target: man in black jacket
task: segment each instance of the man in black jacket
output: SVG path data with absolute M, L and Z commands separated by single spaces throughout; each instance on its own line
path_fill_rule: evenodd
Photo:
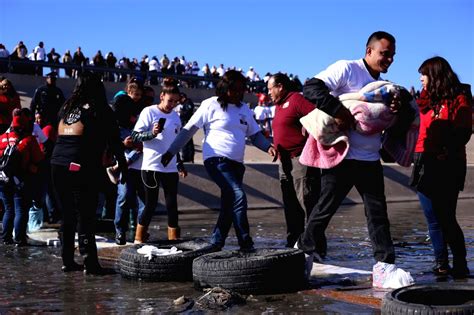
M 56 86 L 57 73 L 53 71 L 46 75 L 46 85 L 39 87 L 35 92 L 30 105 L 30 109 L 33 114 L 39 113 L 49 121 L 50 121 L 55 128 L 57 127 L 57 118 L 59 110 L 63 104 L 65 100 L 62 90 Z

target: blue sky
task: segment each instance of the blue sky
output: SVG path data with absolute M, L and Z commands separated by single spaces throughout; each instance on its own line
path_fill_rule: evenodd
M 384 77 L 404 86 L 420 88 L 418 67 L 425 59 L 438 55 L 445 57 L 463 82 L 474 85 L 474 23 L 474 0 L 402 0 L 398 1 L 368 0 L 198 0 L 165 1 L 155 0 L 82 0 L 78 1 L 60 0 L 0 0 L 0 41 L 11 51 L 19 40 L 23 40 L 30 51 L 42 40 L 48 52 L 53 46 L 62 55 L 67 48 L 73 51 L 80 45 L 87 56 L 92 57 L 99 49 L 105 54 L 111 50 L 115 55 L 140 58 L 145 54 L 160 56 L 164 53 L 171 57 L 184 55 L 188 61 L 196 60 L 201 67 L 206 63 L 240 67 L 246 70 L 252 65 L 262 76 L 267 72 L 281 71 L 296 74 L 302 79 L 313 76 L 335 61 L 341 59 L 355 59 L 363 57 L 366 39 L 373 31 L 384 30 L 393 34 L 397 40 L 397 55 L 389 71 Z

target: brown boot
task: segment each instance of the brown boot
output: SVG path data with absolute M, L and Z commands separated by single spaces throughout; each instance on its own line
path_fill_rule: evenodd
M 148 226 L 140 225 L 142 224 L 137 224 L 136 232 L 135 237 L 134 244 L 139 244 L 144 243 L 148 240 L 149 236 L 149 233 L 147 232 L 148 228 Z
M 174 227 L 168 227 L 168 240 L 178 240 L 180 237 L 180 228 L 178 227 L 172 228 Z

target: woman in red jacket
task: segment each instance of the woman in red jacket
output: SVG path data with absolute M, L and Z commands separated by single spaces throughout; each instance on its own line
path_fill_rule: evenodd
M 3 156 L 4 152 L 8 145 L 13 145 L 17 142 L 17 147 L 18 155 L 14 175 L 8 182 L 0 181 L 0 197 L 4 203 L 5 213 L 3 219 L 3 227 L 2 238 L 4 244 L 16 244 L 16 246 L 22 246 L 27 245 L 27 235 L 28 209 L 31 207 L 32 175 L 36 173 L 38 168 L 38 163 L 44 158 L 44 154 L 39 147 L 38 143 L 32 133 L 31 121 L 18 110 L 14 115 L 11 127 L 12 131 L 4 133 L 0 137 L 0 156 Z M 15 232 L 15 237 L 13 240 L 13 229 Z
M 5 132 L 9 127 L 12 121 L 12 113 L 15 108 L 21 108 L 18 94 L 14 91 L 13 87 L 10 81 L 0 76 L 0 134 Z M 12 91 L 15 92 L 12 95 Z
M 415 152 L 414 166 L 412 175 L 411 184 L 416 187 L 418 196 L 426 218 L 433 247 L 436 262 L 433 271 L 436 275 L 451 275 L 457 278 L 464 278 L 470 275 L 466 260 L 466 252 L 464 235 L 456 219 L 456 208 L 459 191 L 463 190 L 466 173 L 466 145 L 470 138 L 472 121 L 470 101 L 471 97 L 470 88 L 460 83 L 458 78 L 447 61 L 441 57 L 434 57 L 423 62 L 419 69 L 423 89 L 420 97 L 417 101 L 420 109 L 420 130 Z M 451 251 L 453 259 L 453 269 L 449 267 L 448 245 Z

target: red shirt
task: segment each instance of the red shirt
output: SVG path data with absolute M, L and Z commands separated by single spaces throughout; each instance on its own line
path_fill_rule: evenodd
M 26 172 L 33 173 L 37 173 L 37 167 L 38 163 L 44 159 L 44 154 L 41 150 L 34 136 L 28 135 L 19 141 L 17 148 L 21 155 L 22 161 L 22 170 Z M 8 132 L 0 135 L 0 157 L 3 153 L 8 144 L 8 140 L 13 146 L 18 137 L 14 132 Z
M 0 124 L 2 124 L 9 125 L 12 121 L 12 113 L 14 109 L 18 107 L 14 100 L 10 99 L 8 96 L 4 95 L 0 95 Z
M 438 116 L 435 117 L 433 108 L 429 108 L 430 102 L 429 98 L 426 92 L 423 90 L 420 97 L 417 101 L 420 107 L 420 124 L 418 140 L 415 148 L 415 152 L 420 152 L 441 153 L 446 146 L 450 144 L 450 134 L 453 128 L 466 128 L 471 129 L 472 123 L 472 117 L 470 104 L 468 98 L 462 94 L 458 95 L 454 100 L 444 100 L 441 104 Z
M 300 94 L 296 92 L 289 92 L 285 99 L 276 104 L 275 115 L 272 125 L 274 146 L 281 152 L 285 152 L 290 153 L 291 157 L 295 157 L 300 155 L 306 142 L 307 136 L 303 136 L 303 128 L 299 120 L 317 107 L 315 105 L 306 99 Z

